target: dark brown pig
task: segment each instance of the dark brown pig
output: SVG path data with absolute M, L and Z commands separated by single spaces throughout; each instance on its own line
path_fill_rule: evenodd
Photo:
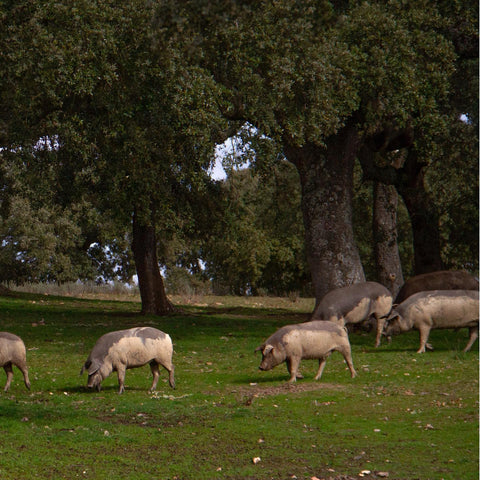
M 464 352 L 468 351 L 478 337 L 479 321 L 479 291 L 459 290 L 435 290 L 426 292 L 420 292 L 411 296 L 399 305 L 395 306 L 387 320 L 384 333 L 388 336 L 397 334 L 415 329 L 420 332 L 420 347 L 417 353 L 424 353 L 431 329 L 464 328 L 469 328 L 470 336 Z
M 382 285 L 376 282 L 363 282 L 333 290 L 326 294 L 317 305 L 312 316 L 312 320 L 323 320 L 335 322 L 342 326 L 348 324 L 354 324 L 363 322 L 373 316 L 376 320 L 377 328 L 375 346 L 379 347 L 385 320 L 391 311 L 393 298 L 389 290 Z
M 118 371 L 119 393 L 123 393 L 124 387 L 125 374 L 127 369 L 140 367 L 149 363 L 153 377 L 153 381 L 150 391 L 155 391 L 159 378 L 159 365 L 163 366 L 169 373 L 169 382 L 171 387 L 175 389 L 174 372 L 174 367 L 172 362 L 173 346 L 169 335 L 157 329 L 150 327 L 138 327 L 130 329 L 107 333 L 98 339 L 82 369 L 81 374 L 86 370 L 88 371 L 88 388 L 95 388 L 100 391 L 102 381 L 114 371 Z
M 15 365 L 23 374 L 25 386 L 30 390 L 30 383 L 28 375 L 28 370 L 26 360 L 26 349 L 24 343 L 21 338 L 13 334 L 6 332 L 0 332 L 0 364 L 4 369 L 7 376 L 7 381 L 3 391 L 7 392 L 11 384 L 13 376 L 13 365 Z
M 334 323 L 325 321 L 312 321 L 300 324 L 284 326 L 267 339 L 264 343 L 254 351 L 262 351 L 262 361 L 258 369 L 265 371 L 270 370 L 281 363 L 286 362 L 290 377 L 289 382 L 295 382 L 297 378 L 302 378 L 298 372 L 299 365 L 302 359 L 319 359 L 319 368 L 314 380 L 320 379 L 327 359 L 333 351 L 339 351 L 343 356 L 350 370 L 352 378 L 356 375 L 353 365 L 350 345 L 346 329 Z
M 479 290 L 479 282 L 474 276 L 465 271 L 436 271 L 415 276 L 408 279 L 404 284 L 398 293 L 394 303 L 399 304 L 412 295 L 421 291 L 444 290 Z

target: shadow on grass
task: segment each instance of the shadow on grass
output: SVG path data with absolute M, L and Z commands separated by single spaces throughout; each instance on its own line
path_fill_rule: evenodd
M 80 385 L 76 386 L 69 386 L 62 388 L 56 388 L 57 393 L 77 394 L 81 393 L 93 396 L 100 396 L 106 393 L 112 393 L 118 394 L 119 389 L 118 385 L 112 385 L 102 386 L 101 390 L 99 391 L 95 389 L 89 388 L 85 385 Z M 144 387 L 138 386 L 125 386 L 124 394 L 131 392 L 144 392 L 151 395 L 149 388 L 150 385 Z M 174 392 L 173 388 L 171 391 Z

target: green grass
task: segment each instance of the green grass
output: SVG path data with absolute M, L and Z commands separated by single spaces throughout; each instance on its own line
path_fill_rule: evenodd
M 244 302 L 229 298 L 184 306 L 182 313 L 169 318 L 138 316 L 139 303 L 23 294 L 0 298 L 0 329 L 20 335 L 26 343 L 32 390 L 25 390 L 20 372 L 15 369 L 11 391 L 0 394 L 0 479 L 196 479 L 266 479 L 357 478 L 364 469 L 372 472 L 363 478 L 378 479 L 386 471 L 389 479 L 477 479 L 478 471 L 478 342 L 469 354 L 460 353 L 467 341 L 467 331 L 433 331 L 430 340 L 436 350 L 420 355 L 415 353 L 419 343 L 416 331 L 394 338 L 393 343 L 373 349 L 374 335 L 350 335 L 353 357 L 358 376 L 352 380 L 340 354 L 331 355 L 321 381 L 313 382 L 318 363 L 309 360 L 301 364 L 305 379 L 292 386 L 286 385 L 287 371 L 283 365 L 267 373 L 257 370 L 261 358 L 252 351 L 281 325 L 305 321 L 311 304 L 268 299 Z M 102 392 L 86 391 L 86 375 L 79 377 L 80 369 L 95 341 L 103 333 L 142 324 L 155 326 L 170 334 L 175 344 L 176 391 L 169 388 L 164 370 L 156 394 L 147 393 L 151 382 L 149 367 L 127 371 L 125 394 L 119 396 L 115 373 L 104 382 Z M 0 373 L 0 385 L 4 385 L 5 375 Z

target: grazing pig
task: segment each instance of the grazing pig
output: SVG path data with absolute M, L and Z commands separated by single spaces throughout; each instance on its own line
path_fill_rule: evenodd
M 20 369 L 23 375 L 25 384 L 28 390 L 30 387 L 30 383 L 28 375 L 28 370 L 26 362 L 26 349 L 24 343 L 21 338 L 13 334 L 6 332 L 0 332 L 0 366 L 3 366 L 7 376 L 7 381 L 3 391 L 7 392 L 10 386 L 13 376 L 13 365 Z
M 388 336 L 416 329 L 420 334 L 420 347 L 417 353 L 424 353 L 431 329 L 460 328 L 469 327 L 470 336 L 464 352 L 468 351 L 478 337 L 479 321 L 479 291 L 459 290 L 433 290 L 435 291 L 420 292 L 411 296 L 399 305 L 395 306 L 387 320 L 384 333 Z
M 139 367 L 149 363 L 153 377 L 153 381 L 150 391 L 155 391 L 159 378 L 159 365 L 163 366 L 169 373 L 169 382 L 171 387 L 175 389 L 174 368 L 172 361 L 173 347 L 170 336 L 159 330 L 151 327 L 138 327 L 130 329 L 112 332 L 106 334 L 99 338 L 81 370 L 81 375 L 86 369 L 88 373 L 88 388 L 95 388 L 100 391 L 102 381 L 114 371 L 118 371 L 119 393 L 123 393 L 124 387 L 125 373 L 127 369 Z
M 290 377 L 289 382 L 295 382 L 297 378 L 302 378 L 298 371 L 301 359 L 319 359 L 319 368 L 314 380 L 318 380 L 321 376 L 328 357 L 334 351 L 339 351 L 343 356 L 350 370 L 352 378 L 356 375 L 353 365 L 351 354 L 351 349 L 346 329 L 334 323 L 326 321 L 313 321 L 304 323 L 282 327 L 265 341 L 262 345 L 254 351 L 262 351 L 262 361 L 258 369 L 265 371 L 270 370 L 281 363 L 286 362 Z
M 400 289 L 394 302 L 396 304 L 400 304 L 409 297 L 414 294 L 422 291 L 443 290 L 479 290 L 479 282 L 474 276 L 464 271 L 436 271 L 415 276 L 408 279 Z
M 360 323 L 367 320 L 372 316 L 376 318 L 377 329 L 375 347 L 379 346 L 386 317 L 391 312 L 393 298 L 389 290 L 381 284 L 374 282 L 362 282 L 330 291 L 323 297 L 317 305 L 312 316 L 312 320 L 322 320 L 331 321 L 342 325 Z

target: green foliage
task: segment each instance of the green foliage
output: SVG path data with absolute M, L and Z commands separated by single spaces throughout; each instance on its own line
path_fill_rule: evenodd
M 6 282 L 14 278 L 16 282 L 31 281 L 55 281 L 60 282 L 77 279 L 82 273 L 78 265 L 72 264 L 72 253 L 75 249 L 79 231 L 76 220 L 58 209 L 51 211 L 45 208 L 33 211 L 28 201 L 18 197 L 11 198 L 10 216 L 0 224 L 3 231 L 7 231 L 11 234 L 3 238 L 4 245 L 1 250 L 0 263 L 3 267 L 1 279 Z
M 163 9 L 168 7 L 168 2 L 156 5 L 141 0 L 121 5 L 110 2 L 67 2 L 61 5 L 48 0 L 37 2 L 26 0 L 17 4 L 2 3 L 0 47 L 4 75 L 0 81 L 0 111 L 9 113 L 1 116 L 1 146 L 26 174 L 22 178 L 23 188 L 30 190 L 29 200 L 51 211 L 65 210 L 78 212 L 80 204 L 86 217 L 78 216 L 78 223 L 85 238 L 75 237 L 85 256 L 91 244 L 98 245 L 90 253 L 102 266 L 104 277 L 109 279 L 113 273 L 104 249 L 121 251 L 120 261 L 129 261 L 124 248 L 134 209 L 141 224 L 150 224 L 153 218 L 162 234 L 161 250 L 166 250 L 170 238 L 192 235 L 195 228 L 196 203 L 208 189 L 209 179 L 206 172 L 213 159 L 214 139 L 227 123 L 220 114 L 221 90 L 213 81 L 211 75 L 197 64 L 187 63 L 182 50 L 190 40 L 186 35 L 181 43 L 175 19 L 165 22 Z M 39 152 L 36 146 L 40 137 L 55 146 Z M 37 177 L 45 169 L 48 175 L 38 190 Z M 129 279 L 132 270 L 125 265 L 122 276 Z
M 165 284 L 166 282 L 166 290 L 168 295 L 181 295 L 185 297 L 195 297 L 199 295 L 205 295 L 211 293 L 211 286 L 209 281 L 204 279 L 202 274 L 196 273 L 192 273 L 185 268 L 175 266 L 168 268 Z
M 331 26 L 335 24 L 335 14 L 330 2 L 309 0 L 305 2 L 285 1 L 275 2 L 221 2 L 224 7 L 224 17 L 222 22 L 215 17 L 202 17 L 200 28 L 211 35 L 204 40 L 207 61 L 211 61 L 215 78 L 225 86 L 225 92 L 232 105 L 226 114 L 234 118 L 240 117 L 256 126 L 262 133 L 278 140 L 289 138 L 292 144 L 301 145 L 308 141 L 321 144 L 325 137 L 333 133 L 343 124 L 343 119 L 358 106 L 358 97 L 347 79 L 352 67 L 352 58 L 345 43 L 337 41 Z
M 0 7 L 0 142 L 2 161 L 0 168 L 0 278 L 18 281 L 44 279 L 59 281 L 98 276 L 97 265 L 103 278 L 131 279 L 130 227 L 134 209 L 142 223 L 156 222 L 160 262 L 174 275 L 177 268 L 186 268 L 199 275 L 198 258 L 206 258 L 208 275 L 237 292 L 262 290 L 277 293 L 306 290 L 307 284 L 297 179 L 286 172 L 279 153 L 285 146 L 328 145 L 329 139 L 350 120 L 358 127 L 359 138 L 385 127 L 411 126 L 420 132 L 415 145 L 428 169 L 427 186 L 440 211 L 444 263 L 449 267 L 478 268 L 478 3 L 458 0 L 437 2 L 395 0 L 387 2 L 330 2 L 323 0 L 261 2 L 204 0 L 145 2 L 79 1 L 3 1 Z M 215 203 L 220 194 L 205 173 L 213 161 L 214 146 L 247 122 L 254 128 L 241 131 L 251 161 L 261 174 L 233 173 L 225 184 L 225 217 L 219 228 Z M 357 236 L 364 259 L 370 258 L 369 193 L 360 188 L 355 209 Z M 405 271 L 409 272 L 411 253 L 407 241 L 401 245 Z M 401 234 L 407 239 L 406 218 L 401 213 Z M 469 124 L 458 121 L 461 113 L 468 114 Z M 365 260 L 368 277 L 372 261 Z
M 479 197 L 478 182 L 478 137 L 476 133 L 477 129 L 473 124 L 456 120 L 451 127 L 451 137 L 438 143 L 442 150 L 440 159 L 430 164 L 427 175 L 427 183 L 440 213 L 442 241 L 442 257 L 447 268 L 458 269 L 464 269 L 474 272 L 478 272 L 478 253 L 479 249 L 478 236 L 478 216 L 479 208 L 478 201 Z
M 126 392 L 119 396 L 115 373 L 104 382 L 101 393 L 86 390 L 86 377 L 77 374 L 98 337 L 108 331 L 134 326 L 139 319 L 132 315 L 139 309 L 138 303 L 83 300 L 73 298 L 25 294 L 0 298 L 3 329 L 19 334 L 25 340 L 32 387 L 27 392 L 16 369 L 10 392 L 0 394 L 0 426 L 3 441 L 0 473 L 3 478 L 37 478 L 142 479 L 286 479 L 296 475 L 297 479 L 358 477 L 359 472 L 370 469 L 372 478 L 385 471 L 394 479 L 428 478 L 433 480 L 477 477 L 478 471 L 478 351 L 459 353 L 466 341 L 465 332 L 434 331 L 431 338 L 436 351 L 416 355 L 417 332 L 396 337 L 391 345 L 374 349 L 372 336 L 351 335 L 353 360 L 359 376 L 352 380 L 339 353 L 332 354 L 320 382 L 313 381 L 318 362 L 306 360 L 301 365 L 305 378 L 292 386 L 285 384 L 289 374 L 283 364 L 270 372 L 260 372 L 254 348 L 280 326 L 301 321 L 312 307 L 298 309 L 297 304 L 272 303 L 273 299 L 254 299 L 263 306 L 252 307 L 250 301 L 223 297 L 207 307 L 184 306 L 183 314 L 161 320 L 160 328 L 171 335 L 175 345 L 176 391 L 169 388 L 163 371 L 156 394 L 148 394 L 151 378 L 148 366 L 126 371 Z M 141 323 L 158 327 L 158 317 L 142 317 Z M 0 382 L 3 387 L 6 378 L 2 371 Z
M 454 2 L 399 1 L 383 2 L 326 2 L 320 1 L 297 2 L 285 0 L 277 2 L 226 2 L 222 22 L 216 17 L 199 17 L 193 24 L 201 23 L 207 60 L 211 60 L 215 78 L 223 84 L 231 104 L 228 114 L 235 119 L 242 118 L 258 129 L 257 136 L 266 135 L 279 144 L 277 150 L 314 144 L 327 147 L 335 134 L 347 123 L 356 126 L 360 141 L 379 131 L 408 127 L 416 132 L 415 147 L 420 154 L 421 162 L 429 167 L 429 174 L 440 164 L 455 177 L 457 167 L 443 155 L 443 144 L 457 134 L 460 112 L 472 112 L 472 122 L 476 116 L 478 68 L 474 68 L 478 55 L 478 5 L 460 1 Z M 474 269 L 477 262 L 474 252 L 477 241 L 469 232 L 461 239 L 452 233 L 453 207 L 448 209 L 452 217 L 443 219 L 440 227 L 445 240 L 443 258 L 447 266 L 459 264 L 451 257 L 458 247 L 462 257 L 471 256 Z M 478 210 L 474 199 L 463 221 L 473 225 L 472 232 L 478 220 L 471 213 Z M 405 274 L 411 273 L 411 250 L 402 246 Z M 370 236 L 360 235 L 363 239 L 361 247 L 365 259 L 371 248 Z M 439 199 L 440 193 L 431 181 L 429 197 Z M 389 165 L 390 158 L 378 155 L 378 166 L 385 167 Z M 475 148 L 474 143 L 462 135 L 463 149 Z M 399 182 L 407 181 L 408 172 L 403 172 Z M 300 164 L 305 161 L 300 152 L 295 161 Z M 208 23 L 210 18 L 217 21 L 215 25 Z M 363 223 L 360 216 L 355 224 Z M 446 208 L 440 205 L 443 216 Z M 462 85 L 461 76 L 467 80 Z M 319 154 L 318 163 L 323 161 Z
M 393 122 L 398 126 L 402 126 L 414 118 L 423 123 L 427 117 L 437 114 L 439 105 L 446 100 L 449 87 L 449 79 L 454 69 L 454 54 L 452 46 L 442 33 L 446 21 L 431 2 L 412 2 L 395 1 L 386 3 L 382 2 L 360 2 L 352 8 L 346 20 L 340 29 L 340 37 L 346 40 L 355 56 L 356 61 L 354 77 L 358 84 L 359 95 L 362 100 L 362 111 L 365 121 L 365 131 Z
M 216 225 L 214 233 L 202 249 L 202 257 L 206 264 L 206 275 L 211 278 L 216 289 L 228 289 L 237 294 L 265 292 L 276 295 L 283 295 L 293 291 L 305 293 L 308 289 L 308 285 L 303 244 L 303 226 L 300 211 L 300 187 L 296 170 L 292 165 L 284 161 L 273 167 L 266 173 L 257 173 L 252 169 L 232 170 L 224 184 L 223 210 L 224 214 L 223 219 Z
M 28 281 L 63 282 L 71 280 L 94 278 L 96 272 L 93 264 L 85 254 L 86 247 L 89 243 L 89 235 L 94 231 L 99 220 L 98 214 L 92 206 L 76 189 L 72 184 L 69 191 L 64 183 L 69 181 L 61 164 L 49 161 L 49 149 L 41 149 L 34 152 L 24 152 L 18 153 L 2 152 L 1 176 L 4 187 L 0 194 L 0 259 L 1 281 L 20 283 Z M 60 185 L 59 189 L 51 188 L 55 185 Z

